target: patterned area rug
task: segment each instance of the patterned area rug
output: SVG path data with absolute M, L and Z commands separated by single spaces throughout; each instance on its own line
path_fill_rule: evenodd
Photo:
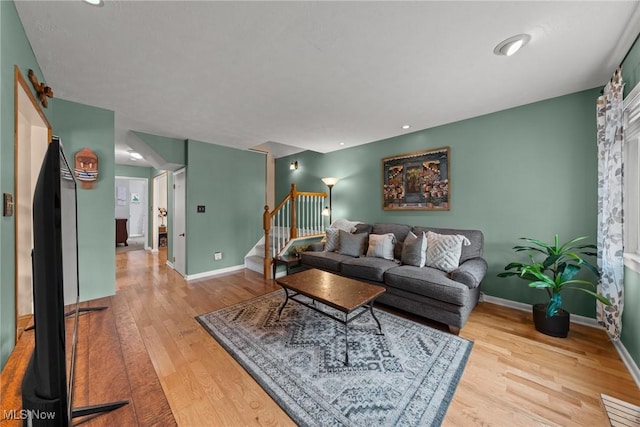
M 441 424 L 472 347 L 471 341 L 374 309 L 381 324 L 384 335 L 378 335 L 377 324 L 367 312 L 349 324 L 349 366 L 344 365 L 345 346 L 343 325 L 294 301 L 289 301 L 278 322 L 278 311 L 285 298 L 281 290 L 223 309 L 195 317 L 235 358 L 288 414 L 298 425 L 329 426 L 374 426 L 437 426 Z M 334 309 L 318 304 L 318 308 L 338 314 Z

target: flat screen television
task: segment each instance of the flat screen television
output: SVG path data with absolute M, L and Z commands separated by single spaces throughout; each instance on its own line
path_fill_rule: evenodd
M 73 172 L 66 158 L 61 142 L 57 137 L 53 137 L 44 158 L 35 188 L 33 199 L 33 229 L 32 278 L 34 313 L 35 347 L 24 376 L 22 386 L 22 402 L 25 426 L 69 426 L 73 418 L 111 411 L 127 404 L 126 400 L 72 409 L 75 359 L 79 316 L 79 312 L 101 310 L 108 307 L 80 307 L 79 300 L 80 295 L 78 263 L 77 208 L 77 187 Z
M 34 313 L 35 346 L 22 383 L 22 400 L 25 425 L 47 425 L 66 426 L 70 424 L 73 383 L 73 368 L 77 330 L 79 294 L 78 273 L 76 183 L 59 139 L 54 138 L 47 149 L 36 184 L 33 199 L 33 229 L 32 278 Z M 73 337 L 70 347 L 71 357 L 67 358 L 67 336 Z M 65 312 L 71 314 L 65 318 Z

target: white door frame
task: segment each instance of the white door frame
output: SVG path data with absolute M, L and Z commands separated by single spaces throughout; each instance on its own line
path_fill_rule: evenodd
M 16 343 L 22 331 L 22 320 L 33 314 L 31 251 L 33 245 L 33 223 L 32 216 L 33 194 L 44 156 L 52 136 L 51 126 L 38 104 L 20 70 L 15 66 L 14 121 L 15 129 L 14 136 L 14 191 L 13 198 L 14 202 L 15 228 L 15 311 Z
M 186 215 L 186 168 L 181 168 L 173 173 L 174 178 L 173 193 L 173 212 L 172 249 L 173 256 L 172 265 L 175 270 L 185 278 L 187 274 L 186 256 L 187 258 L 186 242 L 187 238 Z

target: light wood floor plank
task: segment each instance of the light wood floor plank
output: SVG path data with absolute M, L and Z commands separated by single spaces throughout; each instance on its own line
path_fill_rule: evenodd
M 126 326 L 129 332 L 120 332 L 119 339 L 129 343 L 120 344 L 126 369 L 144 353 L 149 367 L 154 371 L 177 424 L 183 426 L 293 426 L 293 422 L 256 382 L 193 318 L 197 315 L 215 310 L 279 289 L 272 281 L 265 281 L 259 274 L 244 270 L 212 278 L 186 282 L 166 265 L 166 250 L 156 254 L 141 252 L 125 252 L 116 255 L 117 294 L 107 300 L 112 307 L 117 331 Z M 608 426 L 608 419 L 600 397 L 602 393 L 640 406 L 640 392 L 604 331 L 574 323 L 567 339 L 549 337 L 535 331 L 531 322 L 531 314 L 487 303 L 480 303 L 459 335 L 475 342 L 473 349 L 444 421 L 443 426 L 531 426 L 550 425 L 573 426 Z M 444 326 L 382 306 L 378 306 L 394 313 L 446 331 Z M 141 397 L 132 391 L 140 386 L 140 380 L 128 374 L 133 400 Z M 138 425 L 165 425 L 136 415 Z M 26 358 L 23 345 L 16 349 L 16 358 Z M 2 377 L 15 384 L 15 378 L 3 372 Z M 129 340 L 139 340 L 138 346 L 132 346 Z M 126 359 L 129 353 L 135 354 L 131 361 Z M 12 388 L 3 386 L 3 392 Z

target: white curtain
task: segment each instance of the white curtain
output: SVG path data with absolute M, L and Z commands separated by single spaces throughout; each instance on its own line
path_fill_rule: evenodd
M 623 255 L 623 138 L 622 130 L 623 124 L 623 87 L 622 72 L 619 67 L 597 101 L 597 138 L 598 160 L 598 265 L 601 275 L 597 290 L 611 301 L 612 306 L 606 306 L 599 302 L 596 303 L 598 322 L 604 326 L 613 339 L 619 339 L 621 331 L 621 319 L 623 307 L 623 276 L 624 272 Z

